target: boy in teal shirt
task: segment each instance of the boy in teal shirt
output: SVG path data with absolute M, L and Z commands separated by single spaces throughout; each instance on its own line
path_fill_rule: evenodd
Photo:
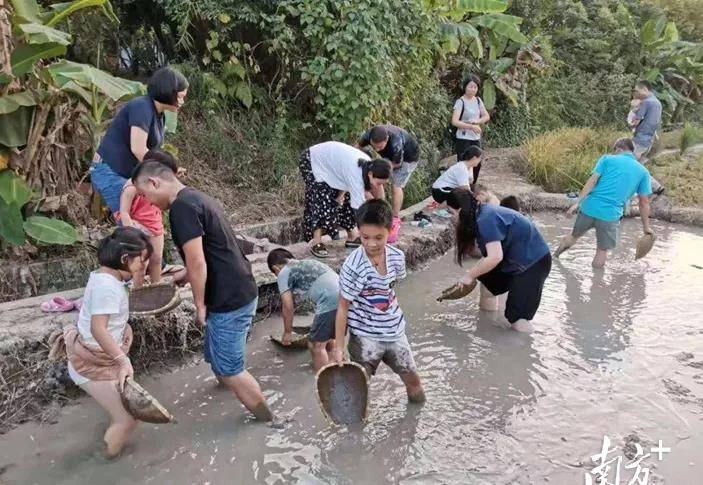
M 311 259 L 301 260 L 295 259 L 294 255 L 284 248 L 279 248 L 271 251 L 267 258 L 268 267 L 277 277 L 278 288 L 281 295 L 284 332 L 282 341 L 284 345 L 290 345 L 291 341 L 295 308 L 293 294 L 297 294 L 310 301 L 315 302 L 315 315 L 308 338 L 313 361 L 313 365 L 316 372 L 330 361 L 328 353 L 333 349 L 335 334 L 335 323 L 339 292 L 339 281 L 338 276 L 330 267 L 319 261 Z
M 580 212 L 575 222 L 571 235 L 565 237 L 553 256 L 558 257 L 592 227 L 596 229 L 597 249 L 593 262 L 593 267 L 604 267 L 608 251 L 616 247 L 619 237 L 619 228 L 624 206 L 636 192 L 638 196 L 643 228 L 644 233 L 652 233 L 649 226 L 650 202 L 652 191 L 649 171 L 635 158 L 633 141 L 628 138 L 621 138 L 614 145 L 614 155 L 604 155 L 597 163 L 591 176 L 582 189 L 577 202 L 566 212 L 572 216 L 580 207 Z

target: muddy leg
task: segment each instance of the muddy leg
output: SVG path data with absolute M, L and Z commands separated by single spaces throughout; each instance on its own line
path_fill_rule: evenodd
M 605 265 L 607 257 L 607 250 L 603 250 L 597 249 L 596 253 L 592 262 L 592 266 L 595 268 L 603 268 Z
M 314 370 L 317 371 L 321 368 L 329 363 L 329 357 L 327 349 L 327 342 L 310 342 L 309 347 L 311 352 Z
M 416 403 L 422 403 L 426 400 L 423 387 L 419 375 L 415 372 L 400 373 L 399 375 L 406 387 L 409 402 Z
M 555 251 L 553 257 L 558 258 L 565 251 L 574 245 L 578 238 L 577 238 L 572 235 L 567 235 L 562 239 L 560 244 L 556 251 Z
M 153 252 L 149 260 L 147 271 L 149 275 L 151 284 L 158 284 L 161 280 L 162 265 L 164 241 L 164 235 L 159 236 L 154 236 L 149 238 L 151 244 L 153 249 Z
M 494 295 L 482 284 L 480 284 L 480 288 L 479 309 L 487 311 L 498 311 L 499 305 L 498 298 Z
M 104 435 L 104 441 L 106 445 L 106 457 L 111 458 L 117 457 L 133 432 L 137 425 L 137 421 L 131 416 L 123 406 L 117 386 L 117 381 L 92 381 L 80 386 L 93 398 L 109 413 L 111 420 L 110 424 Z
M 229 389 L 233 391 L 242 404 L 260 421 L 271 421 L 274 417 L 267 404 L 264 396 L 258 383 L 254 377 L 246 371 L 244 371 L 235 376 L 220 376 L 221 380 Z

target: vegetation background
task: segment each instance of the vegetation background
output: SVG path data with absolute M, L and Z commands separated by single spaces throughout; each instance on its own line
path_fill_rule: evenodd
M 578 188 L 594 156 L 608 147 L 603 142 L 626 130 L 625 121 L 635 81 L 640 78 L 652 80 L 665 107 L 664 124 L 668 129 L 701 123 L 703 74 L 703 0 L 444 0 L 112 0 L 77 0 L 67 4 L 30 0 L 1 0 L 0 7 L 3 47 L 0 101 L 0 119 L 13 113 L 7 97 L 32 92 L 32 101 L 15 110 L 33 109 L 25 144 L 0 144 L 0 166 L 29 187 L 33 195 L 11 210 L 15 221 L 37 215 L 47 200 L 81 192 L 94 149 L 118 105 L 141 91 L 138 84 L 164 63 L 178 66 L 191 82 L 187 103 L 167 141 L 188 171 L 188 183 L 206 188 L 225 202 L 236 224 L 299 212 L 303 187 L 296 168 L 299 152 L 312 143 L 332 139 L 352 142 L 374 122 L 402 125 L 421 140 L 424 164 L 412 181 L 406 203 L 422 200 L 438 170 L 438 161 L 452 150 L 447 128 L 453 102 L 460 94 L 461 80 L 473 72 L 485 80 L 481 94 L 493 118 L 485 133 L 487 147 L 513 147 L 528 142 L 526 172 L 551 191 Z M 100 219 L 100 213 L 81 201 L 66 205 L 87 210 L 44 211 L 79 227 L 77 238 Z M 32 133 L 44 142 L 60 123 L 65 135 L 44 151 L 32 146 Z M 19 70 L 19 60 L 28 47 L 55 46 L 31 58 L 29 68 Z M 108 80 L 83 66 L 80 76 L 66 74 L 68 67 L 80 64 L 114 76 Z M 29 233 L 12 236 L 24 245 L 41 241 Z M 59 181 L 41 174 L 70 166 Z M 8 248 L 7 224 L 0 224 L 0 244 Z M 697 159 L 685 166 L 698 174 L 702 161 Z M 46 124 L 37 128 L 36 120 L 48 110 Z M 581 157 L 573 163 L 561 165 L 576 152 Z M 57 156 L 69 146 L 71 160 Z M 538 179 L 535 164 L 540 164 L 545 180 Z M 597 131 L 577 132 L 571 128 L 593 128 Z M 668 165 L 682 163 L 679 156 Z

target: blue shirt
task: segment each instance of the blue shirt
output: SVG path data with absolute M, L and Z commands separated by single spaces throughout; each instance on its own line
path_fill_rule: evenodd
M 116 173 L 128 179 L 139 161 L 131 151 L 130 139 L 131 127 L 136 126 L 148 133 L 147 142 L 147 149 L 157 149 L 162 146 L 164 138 L 164 117 L 158 113 L 153 100 L 147 96 L 143 96 L 134 99 L 127 103 L 118 113 L 112 121 L 98 149 L 98 154 Z
M 606 155 L 600 158 L 592 173 L 600 176 L 596 185 L 589 195 L 582 201 L 580 211 L 586 215 L 598 219 L 611 222 L 617 221 L 622 217 L 624 204 L 635 194 L 647 196 L 652 194 L 650 175 L 647 169 L 639 162 L 631 152 L 614 155 Z
M 503 259 L 500 271 L 509 274 L 518 274 L 525 271 L 549 253 L 549 247 L 537 228 L 531 220 L 514 210 L 491 204 L 485 204 L 480 207 L 476 222 L 478 235 L 477 242 L 481 253 L 486 256 L 486 244 L 491 242 L 500 241 L 503 253 Z
M 646 98 L 641 102 L 640 106 L 635 115 L 636 120 L 640 121 L 635 130 L 633 140 L 640 145 L 648 145 L 652 143 L 657 130 L 661 124 L 662 110 L 661 102 L 652 94 Z

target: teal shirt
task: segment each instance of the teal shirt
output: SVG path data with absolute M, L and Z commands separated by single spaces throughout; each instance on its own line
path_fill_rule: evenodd
M 316 260 L 307 259 L 289 261 L 279 274 L 277 280 L 279 291 L 282 294 L 289 291 L 315 303 L 315 314 L 321 314 L 336 310 L 339 296 L 339 282 L 338 275 L 328 266 Z
M 635 193 L 642 196 L 648 196 L 652 194 L 650 175 L 648 171 L 635 157 L 631 152 L 614 155 L 606 155 L 600 158 L 592 173 L 600 176 L 596 185 L 589 195 L 582 201 L 580 209 L 583 214 L 601 220 L 611 222 L 617 221 L 622 217 L 624 205 Z

